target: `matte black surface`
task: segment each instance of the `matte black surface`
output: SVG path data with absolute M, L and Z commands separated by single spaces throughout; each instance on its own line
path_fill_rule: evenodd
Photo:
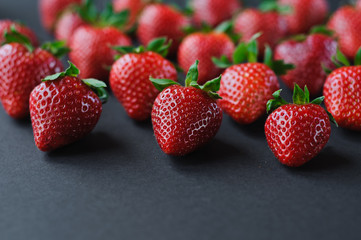
M 193 239 L 197 240 L 224 239 L 360 239 L 361 211 L 361 166 L 360 151 L 361 134 L 334 128 L 329 143 L 322 153 L 312 161 L 299 169 L 291 169 L 280 165 L 267 146 L 263 130 L 264 119 L 250 126 L 238 126 L 226 116 L 218 135 L 208 146 L 184 158 L 172 158 L 162 153 L 155 141 L 150 123 L 138 124 L 129 119 L 113 96 L 105 106 L 99 124 L 90 136 L 75 144 L 51 153 L 41 153 L 34 145 L 30 120 L 14 121 L 0 107 L 0 239 L 6 240 L 19 239 L 44 240 L 55 239 L 117 239 L 128 240 Z M 42 40 L 50 38 L 39 24 L 36 0 L 0 0 L 0 18 L 19 19 L 34 28 Z

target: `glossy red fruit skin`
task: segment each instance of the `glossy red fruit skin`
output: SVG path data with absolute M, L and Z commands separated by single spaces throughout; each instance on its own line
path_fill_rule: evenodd
M 57 40 L 65 41 L 68 45 L 71 37 L 77 28 L 81 26 L 86 24 L 77 13 L 70 11 L 66 11 L 68 12 L 63 13 L 60 17 L 56 24 L 54 33 Z
M 0 20 L 0 46 L 4 41 L 4 35 L 5 31 L 10 31 L 12 26 L 14 26 L 17 31 L 22 34 L 28 37 L 34 47 L 38 46 L 38 40 L 36 34 L 29 28 L 23 25 L 18 23 L 11 20 L 5 20 L 7 19 L 3 20 Z
M 209 142 L 215 136 L 219 129 L 222 121 L 222 112 L 215 100 L 209 97 L 207 93 L 199 89 L 192 87 L 185 87 L 173 85 L 162 91 L 155 100 L 152 112 L 152 120 L 154 132 L 157 141 L 162 150 L 167 154 L 178 156 L 182 156 L 194 151 Z
M 63 11 L 72 5 L 78 4 L 82 4 L 82 0 L 39 0 L 39 8 L 41 20 L 43 25 L 48 31 L 52 31 L 58 18 Z
M 335 67 L 331 60 L 332 56 L 336 55 L 337 43 L 332 37 L 320 34 L 311 34 L 305 41 L 301 42 L 293 40 L 286 41 L 277 46 L 275 50 L 275 59 L 279 60 L 283 60 L 287 63 L 293 64 L 296 68 L 289 71 L 284 75 L 280 77 L 286 85 L 291 89 L 293 89 L 296 82 L 302 89 L 307 85 L 311 96 L 318 96 L 322 91 L 324 83 L 327 77 L 327 75 L 323 69 L 321 64 L 330 69 L 334 69 Z
M 340 49 L 348 58 L 354 58 L 358 50 L 361 45 L 361 34 L 360 36 L 361 28 L 361 9 L 356 9 L 350 6 L 346 6 L 339 9 L 333 14 L 328 23 L 328 27 L 335 32 L 335 36 L 338 37 Z
M 263 115 L 266 114 L 266 102 L 272 98 L 272 94 L 279 89 L 279 85 L 276 74 L 267 66 L 261 63 L 247 63 L 243 64 L 235 65 L 227 69 L 222 75 L 220 89 L 217 93 L 223 98 L 218 100 L 218 103 L 222 110 L 229 115 L 237 122 L 241 124 L 248 124 L 252 123 L 258 119 Z
M 361 66 L 352 66 L 350 67 L 343 67 L 336 70 L 331 73 L 328 77 L 325 83 L 324 88 L 325 104 L 328 110 L 333 116 L 340 127 L 347 128 L 352 130 L 361 131 Z
M 267 119 L 265 125 L 265 132 L 268 144 L 271 150 L 281 163 L 290 167 L 298 167 L 313 159 L 325 146 L 329 139 L 331 131 L 330 121 L 326 112 L 321 106 L 313 104 L 300 105 L 292 104 L 284 105 L 275 110 Z
M 113 6 L 115 11 L 119 12 L 127 9 L 130 11 L 129 20 L 125 28 L 127 30 L 132 28 L 135 24 L 139 15 L 143 9 L 146 5 L 147 1 L 145 0 L 113 0 Z
M 160 79 L 170 79 L 177 82 L 177 72 L 173 64 L 158 54 L 153 52 L 146 52 L 139 54 L 127 54 L 123 56 L 114 63 L 110 75 L 110 82 L 111 88 L 114 94 L 123 106 L 130 117 L 138 121 L 143 121 L 150 118 L 153 104 L 157 96 L 160 92 L 156 89 L 149 79 L 149 77 Z
M 192 0 L 191 5 L 194 10 L 194 21 L 197 25 L 201 25 L 204 22 L 213 27 L 214 27 L 226 20 L 230 20 L 235 13 L 241 9 L 241 5 L 239 0 L 226 0 L 228 1 L 220 0 Z
M 219 76 L 224 70 L 217 67 L 212 61 L 212 57 L 219 58 L 224 55 L 231 59 L 235 48 L 234 44 L 230 38 L 226 34 L 213 32 L 211 33 L 195 33 L 188 36 L 184 39 L 179 48 L 178 53 L 178 62 L 181 68 L 186 72 L 196 60 L 199 60 L 199 67 L 198 65 L 199 74 L 198 83 L 202 85 L 209 80 Z
M 267 44 L 273 49 L 279 41 L 286 36 L 287 32 L 287 23 L 285 17 L 275 12 L 263 12 L 259 10 L 255 9 L 247 9 L 239 14 L 235 19 L 234 24 L 234 31 L 241 35 L 241 42 L 249 42 L 256 33 L 262 33 L 262 35 L 257 39 L 260 53 L 263 54 L 265 48 L 265 44 Z
M 42 79 L 49 75 L 62 71 L 63 69 L 62 63 L 55 57 L 47 51 L 40 49 L 35 49 L 33 53 L 30 53 L 23 45 L 16 43 L 12 43 L 4 45 L 0 49 L 0 100 L 6 112 L 12 117 L 18 119 L 26 117 L 29 115 L 29 96 L 34 87 L 41 83 Z
M 329 10 L 329 6 L 326 0 L 279 0 L 280 5 L 286 5 L 291 7 L 292 11 L 290 14 L 286 15 L 286 17 L 288 28 L 288 32 L 290 35 L 302 33 L 307 33 L 313 26 L 322 24 L 326 20 Z
M 147 45 L 151 41 L 156 38 L 162 37 L 166 37 L 172 40 L 172 45 L 170 49 L 170 54 L 175 54 L 182 39 L 185 35 L 183 29 L 190 24 L 189 19 L 180 12 L 164 4 L 151 4 L 145 7 L 139 19 L 139 23 L 137 32 L 137 36 L 142 45 Z
M 78 78 L 74 77 L 66 77 L 53 81 L 44 82 L 37 86 L 32 92 L 30 96 L 30 110 L 35 142 L 37 147 L 42 151 L 51 151 L 81 139 L 92 131 L 96 125 L 102 112 L 102 103 L 96 94 Z
M 69 55 L 70 59 L 80 70 L 80 78 L 94 78 L 107 81 L 109 76 L 109 71 L 107 68 L 113 64 L 115 55 L 117 54 L 115 50 L 111 49 L 111 46 L 127 46 L 131 45 L 131 39 L 119 30 L 113 27 L 99 28 L 87 25 L 83 25 L 76 29 L 70 40 L 70 47 L 72 50 Z

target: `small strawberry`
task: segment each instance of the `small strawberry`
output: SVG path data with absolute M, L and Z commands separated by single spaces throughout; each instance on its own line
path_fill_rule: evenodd
M 125 10 L 129 10 L 130 14 L 129 16 L 129 20 L 125 28 L 126 30 L 130 29 L 135 26 L 138 17 L 141 12 L 148 2 L 150 2 L 150 0 L 113 0 L 114 11 L 119 12 Z
M 110 83 L 113 93 L 121 103 L 130 117 L 136 120 L 141 121 L 150 118 L 153 104 L 159 92 L 149 80 L 149 77 L 170 79 L 177 82 L 177 72 L 172 63 L 165 59 L 170 44 L 165 45 L 166 40 L 164 37 L 150 42 L 150 43 L 145 50 L 143 46 L 137 48 L 127 47 L 119 47 L 117 49 L 125 54 L 114 63 L 110 75 Z
M 220 29 L 216 29 L 215 31 L 205 32 L 198 32 L 188 35 L 182 42 L 179 48 L 178 53 L 178 62 L 180 66 L 183 70 L 189 69 L 191 65 L 196 61 L 194 60 L 199 60 L 199 72 L 198 83 L 203 85 L 206 81 L 218 76 L 222 73 L 222 69 L 217 67 L 212 61 L 212 57 L 218 58 L 224 55 L 230 60 L 235 48 L 234 44 L 229 36 Z
M 198 85 L 197 81 L 198 75 L 197 67 L 198 61 L 190 68 L 185 81 L 185 88 L 176 82 L 166 79 L 155 79 L 151 78 L 151 80 L 158 90 L 162 91 L 155 100 L 152 112 L 152 120 L 154 132 L 157 141 L 162 150 L 167 154 L 179 156 L 187 154 L 194 151 L 209 142 L 215 136 L 219 129 L 222 121 L 222 110 L 217 106 L 216 99 L 220 98 L 216 92 L 219 88 L 220 78 L 209 81 L 203 86 Z
M 313 26 L 322 24 L 326 19 L 329 11 L 329 7 L 327 1 L 328 0 L 278 0 L 278 3 L 281 5 L 290 7 L 291 13 L 286 16 L 289 34 L 307 33 Z
M 287 63 L 295 64 L 295 69 L 289 72 L 285 75 L 281 77 L 283 81 L 290 89 L 294 89 L 294 84 L 297 83 L 302 89 L 307 85 L 311 96 L 315 96 L 321 93 L 327 76 L 323 69 L 325 67 L 332 69 L 335 67 L 331 60 L 331 57 L 336 54 L 337 42 L 330 36 L 328 36 L 329 32 L 325 29 L 321 27 L 313 28 L 310 35 L 301 35 L 287 41 L 283 42 L 279 45 L 277 47 L 275 51 L 275 59 L 282 59 Z
M 265 63 L 258 63 L 257 60 L 258 49 L 256 40 L 257 36 L 256 34 L 253 39 L 248 43 L 241 43 L 234 52 L 233 59 L 233 64 L 224 57 L 220 59 L 213 58 L 214 62 L 220 67 L 227 68 L 222 76 L 219 94 L 222 98 L 218 102 L 219 106 L 237 122 L 241 124 L 249 124 L 254 122 L 266 113 L 266 104 L 268 100 L 272 98 L 272 93 L 279 89 L 279 85 L 276 74 L 280 75 L 285 74 L 288 69 L 292 69 L 293 65 L 286 65 L 281 61 L 272 61 L 272 52 L 268 45 L 266 48 L 265 59 Z M 247 61 L 248 59 L 248 63 L 243 63 Z
M 139 24 L 137 32 L 137 36 L 142 45 L 147 45 L 151 41 L 156 38 L 165 37 L 173 42 L 170 52 L 171 54 L 175 54 L 182 39 L 185 35 L 183 29 L 189 25 L 189 21 L 187 17 L 182 13 L 175 9 L 167 5 L 158 3 L 159 4 L 150 4 L 145 7 L 139 19 Z
M 304 92 L 296 83 L 293 96 L 293 104 L 289 104 L 280 97 L 281 90 L 276 91 L 273 95 L 275 99 L 270 100 L 267 104 L 267 108 L 268 112 L 273 111 L 269 116 L 265 124 L 265 132 L 268 144 L 274 154 L 282 164 L 292 167 L 299 167 L 312 159 L 322 150 L 327 143 L 329 139 L 331 131 L 330 120 L 337 125 L 332 116 L 324 109 L 320 105 L 325 97 L 320 97 L 314 100 L 310 104 L 309 99 L 309 93 L 306 86 Z
M 75 31 L 75 30 L 81 26 L 86 24 L 86 23 L 81 17 L 77 11 L 73 10 L 71 11 L 67 11 L 62 14 L 59 18 L 55 26 L 54 34 L 56 39 L 64 41 L 68 44 L 69 44 L 69 40 Z
M 344 128 L 347 128 L 353 130 L 361 131 L 361 47 L 355 57 L 354 66 L 351 66 L 346 57 L 338 49 L 336 57 L 334 57 L 335 63 L 339 68 L 333 71 L 328 77 L 325 83 L 323 93 L 325 97 L 325 104 L 327 108 L 334 117 L 339 125 Z
M 194 20 L 197 25 L 201 25 L 201 24 L 205 23 L 213 27 L 218 25 L 223 22 L 232 18 L 233 14 L 240 10 L 241 5 L 239 0 L 226 0 L 228 1 L 220 0 L 190 0 L 190 8 L 193 9 L 194 15 Z
M 25 26 L 20 23 L 15 22 L 11 20 L 0 20 L 0 46 L 5 40 L 4 36 L 5 32 L 7 32 L 11 31 L 11 28 L 14 28 L 15 30 L 28 38 L 33 46 L 38 46 L 38 41 L 36 36 L 34 32 L 29 28 Z
M 29 39 L 25 36 L 13 29 L 11 32 L 5 32 L 5 38 L 6 44 L 0 48 L 0 100 L 6 112 L 13 118 L 23 118 L 29 115 L 29 96 L 34 87 L 41 83 L 41 79 L 47 76 L 47 75 L 62 71 L 63 67 L 61 62 L 56 58 L 68 52 L 69 49 L 65 48 L 61 42 L 49 43 L 44 44 L 41 48 L 34 48 Z
M 346 6 L 340 8 L 333 14 L 328 23 L 328 27 L 333 30 L 338 38 L 340 48 L 343 53 L 349 58 L 354 58 L 356 54 L 358 49 L 361 45 L 361 34 L 360 36 L 361 28 L 361 9 L 357 9 L 351 6 Z
M 83 1 L 81 0 L 39 0 L 39 6 L 40 14 L 43 26 L 47 29 L 47 30 L 52 31 L 58 18 L 61 14 L 64 11 L 72 6 L 79 4 Z
M 43 82 L 34 89 L 30 96 L 30 110 L 35 142 L 37 147 L 42 151 L 51 151 L 74 142 L 82 138 L 91 132 L 97 124 L 102 112 L 102 102 L 106 101 L 107 94 L 104 88 L 106 83 L 93 79 L 86 79 L 82 80 L 78 77 L 79 71 L 70 61 L 70 66 L 66 71 L 49 76 L 43 79 Z
M 77 28 L 70 39 L 70 44 L 69 45 L 72 50 L 70 54 L 70 59 L 80 70 L 80 76 L 83 78 L 93 77 L 105 81 L 109 78 L 109 68 L 113 63 L 116 52 L 111 46 L 127 46 L 131 45 L 131 39 L 118 29 L 127 21 L 128 11 L 124 11 L 119 13 L 114 13 L 112 6 L 108 4 L 103 13 L 99 14 L 95 11 L 93 11 L 94 7 L 89 7 L 89 11 L 84 13 L 82 18 L 88 23 Z

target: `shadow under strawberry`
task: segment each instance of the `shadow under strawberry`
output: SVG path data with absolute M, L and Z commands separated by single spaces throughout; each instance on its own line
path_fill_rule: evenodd
M 260 139 L 264 139 L 265 137 L 264 129 L 264 125 L 266 121 L 267 117 L 265 116 L 260 117 L 259 119 L 252 123 L 247 125 L 242 125 L 237 123 L 227 116 L 227 121 L 229 121 L 232 123 L 233 127 L 238 128 L 240 131 L 248 136 Z

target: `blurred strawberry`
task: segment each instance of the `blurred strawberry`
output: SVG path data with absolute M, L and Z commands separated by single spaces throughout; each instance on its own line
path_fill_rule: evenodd
M 152 2 L 149 0 L 113 0 L 114 11 L 119 12 L 125 10 L 129 10 L 130 13 L 128 22 L 125 27 L 126 30 L 128 30 L 135 26 L 138 17 L 141 12 L 146 5 L 147 3 Z
M 29 39 L 34 47 L 38 46 L 38 40 L 34 32 L 29 28 L 21 24 L 22 23 L 15 22 L 11 20 L 5 20 L 0 20 L 0 45 L 5 41 L 4 37 L 4 33 L 11 30 L 11 28 L 15 29 L 16 31 L 29 38 Z
M 361 9 L 361 0 L 358 0 L 356 4 L 356 7 L 360 9 Z
M 81 26 L 86 24 L 85 22 L 79 15 L 76 11 L 65 11 L 67 12 L 63 13 L 57 22 L 55 28 L 55 38 L 58 40 L 62 40 L 69 44 L 69 40 L 73 34 L 76 29 Z

